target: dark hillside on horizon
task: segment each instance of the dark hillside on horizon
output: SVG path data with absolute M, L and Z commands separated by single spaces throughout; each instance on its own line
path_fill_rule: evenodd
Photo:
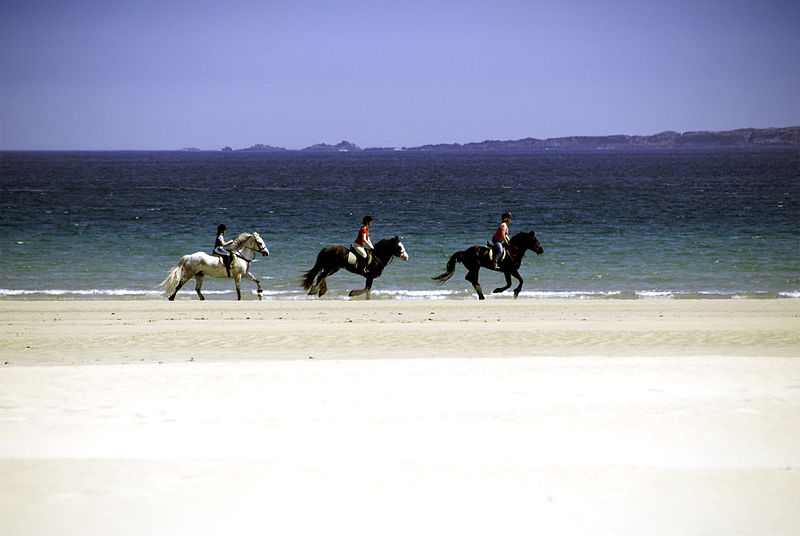
M 553 150 L 593 150 L 697 148 L 796 147 L 800 147 L 800 126 L 792 127 L 757 129 L 751 128 L 717 132 L 701 131 L 687 132 L 682 134 L 672 131 L 668 131 L 648 136 L 615 135 L 603 136 L 577 136 L 543 139 L 530 138 L 505 141 L 489 140 L 464 144 L 447 144 L 427 145 L 407 150 L 428 150 L 448 151 L 461 150 L 480 151 L 489 150 L 531 152 Z
M 445 143 L 399 148 L 391 147 L 363 148 L 346 140 L 332 146 L 322 142 L 299 150 L 310 153 L 398 151 L 487 151 L 532 152 L 559 150 L 634 150 L 696 148 L 748 148 L 771 147 L 800 147 L 800 125 L 790 127 L 757 129 L 749 128 L 726 131 L 693 131 L 682 133 L 667 131 L 648 136 L 628 135 L 588 136 L 573 136 L 547 139 L 527 138 L 516 140 L 488 140 L 463 144 L 455 143 L 449 144 Z M 282 152 L 288 149 L 267 145 L 257 144 L 237 151 L 256 152 Z M 226 146 L 225 151 L 232 150 Z

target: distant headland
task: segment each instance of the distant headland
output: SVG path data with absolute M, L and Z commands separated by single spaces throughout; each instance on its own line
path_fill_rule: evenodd
M 527 138 L 516 140 L 488 140 L 480 142 L 424 145 L 415 147 L 388 147 L 362 148 L 348 141 L 343 141 L 334 145 L 320 143 L 299 150 L 298 152 L 315 153 L 413 151 L 411 152 L 453 152 L 457 151 L 470 152 L 492 151 L 505 152 L 533 152 L 566 150 L 622 150 L 731 148 L 784 147 L 800 147 L 800 126 L 758 129 L 752 128 L 716 132 L 704 131 L 694 131 L 682 133 L 667 131 L 648 136 L 626 135 L 592 136 L 575 136 L 543 139 Z M 257 144 L 250 147 L 236 150 L 238 152 L 290 152 L 286 148 Z M 222 152 L 235 151 L 230 147 L 223 147 Z

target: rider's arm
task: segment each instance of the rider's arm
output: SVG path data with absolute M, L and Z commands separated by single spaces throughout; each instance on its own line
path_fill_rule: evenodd
M 366 237 L 365 240 L 366 245 L 369 246 L 370 249 L 374 249 L 374 247 L 369 237 Z

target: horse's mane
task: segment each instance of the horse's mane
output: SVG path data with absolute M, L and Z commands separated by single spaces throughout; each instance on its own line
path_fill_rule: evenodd
M 378 251 L 382 249 L 391 243 L 397 243 L 397 237 L 393 237 L 391 238 L 383 239 L 374 244 L 374 251 Z M 385 264 L 375 254 L 375 259 L 385 266 L 392 262 L 394 258 L 394 256 L 389 257 Z
M 383 246 L 390 242 L 394 242 L 396 240 L 396 236 L 391 238 L 383 239 L 379 241 L 375 244 L 375 248 L 376 250 L 379 246 Z
M 534 231 L 524 231 L 514 234 L 510 239 L 510 245 L 517 249 L 526 249 L 529 242 L 526 238 L 534 234 Z
M 510 239 L 511 242 L 518 241 L 524 236 L 522 235 L 530 235 L 532 231 L 523 231 L 517 233 L 513 235 Z
M 251 233 L 243 232 L 245 233 L 241 233 L 236 239 L 235 238 L 232 245 L 234 249 L 239 249 L 242 243 L 253 236 L 253 234 Z

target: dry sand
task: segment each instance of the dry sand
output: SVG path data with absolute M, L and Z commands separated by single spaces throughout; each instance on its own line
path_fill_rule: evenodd
M 0 535 L 278 534 L 421 534 L 796 535 L 800 526 L 800 300 L 716 300 L 608 301 L 495 299 L 486 301 L 176 301 L 2 301 L 0 311 Z

